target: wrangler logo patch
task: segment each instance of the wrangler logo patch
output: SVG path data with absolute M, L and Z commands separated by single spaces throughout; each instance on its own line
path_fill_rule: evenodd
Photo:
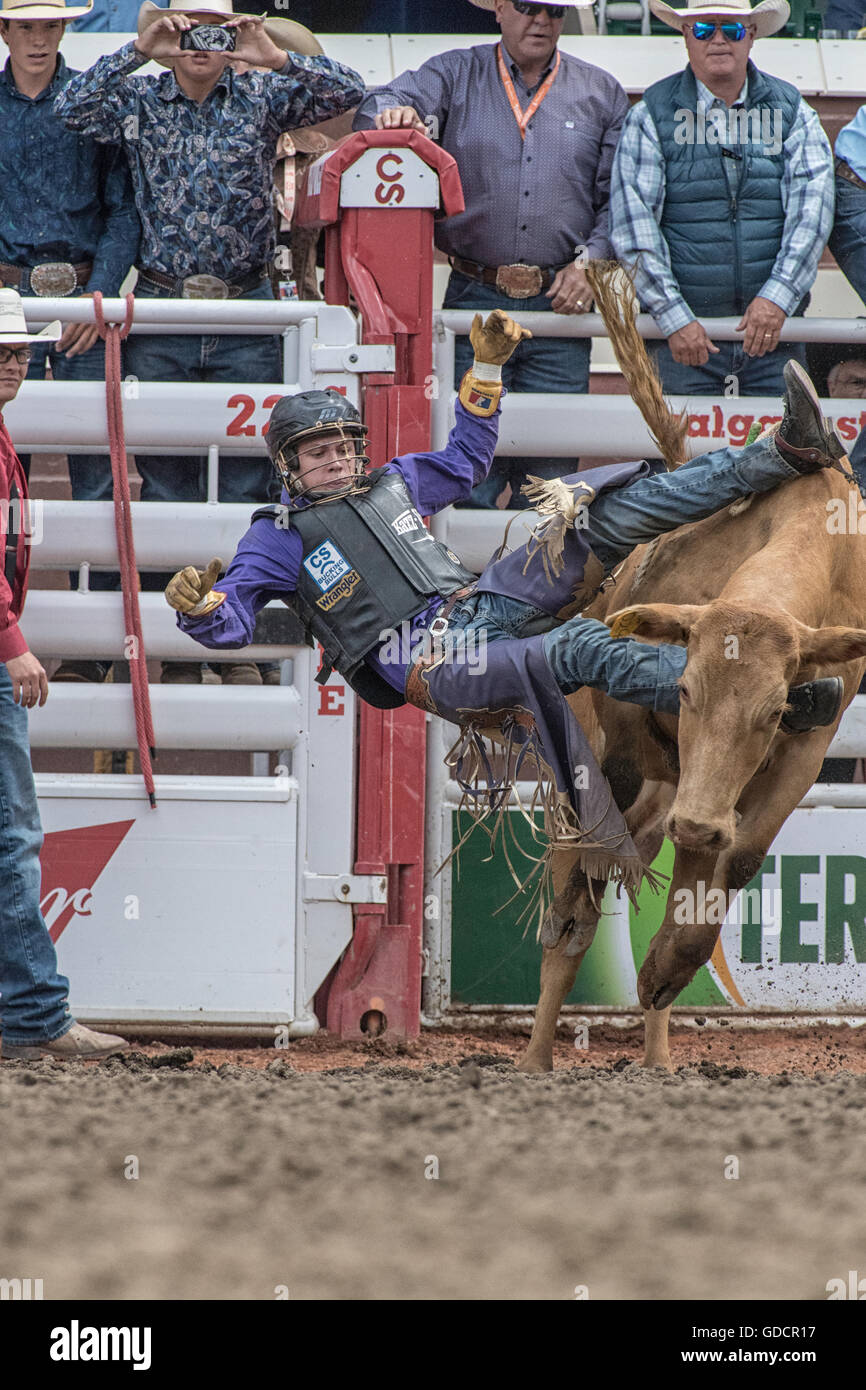
M 397 533 L 401 535 L 414 530 L 423 529 L 423 522 L 419 514 L 414 509 L 409 508 L 398 515 L 392 523 L 392 527 Z
M 360 582 L 360 576 L 357 571 L 351 570 L 326 594 L 316 601 L 316 605 L 325 611 L 329 611 L 340 602 L 349 596 Z
M 341 578 L 349 573 L 351 566 L 331 540 L 327 540 L 321 544 L 304 559 L 303 564 L 308 573 L 324 593 L 330 590 Z

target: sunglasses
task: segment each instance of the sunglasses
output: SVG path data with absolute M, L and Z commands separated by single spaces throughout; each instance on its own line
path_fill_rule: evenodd
M 691 31 L 695 39 L 701 41 L 708 40 L 719 28 L 724 38 L 730 41 L 739 42 L 745 38 L 747 31 L 746 27 L 742 22 L 721 23 L 698 21 L 692 24 Z
M 512 0 L 513 9 L 522 15 L 532 15 L 545 10 L 549 17 L 555 20 L 562 19 L 565 15 L 567 6 L 562 5 L 542 4 L 530 3 L 526 0 Z
M 4 346 L 0 346 L 0 365 L 6 365 L 14 356 L 19 364 L 24 365 L 28 364 L 31 360 L 32 356 L 32 352 L 30 348 L 22 348 L 16 349 Z

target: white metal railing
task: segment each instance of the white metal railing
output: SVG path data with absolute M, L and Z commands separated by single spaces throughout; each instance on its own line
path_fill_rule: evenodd
M 132 502 L 131 510 L 137 561 L 141 568 L 163 570 L 185 563 L 204 568 L 213 555 L 229 559 L 249 525 L 255 503 L 208 503 Z M 40 569 L 68 570 L 87 563 L 92 569 L 117 570 L 118 564 L 113 502 L 72 502 L 48 500 L 33 503 L 31 564 Z
M 119 592 L 34 590 L 28 596 L 22 623 L 29 645 L 42 656 L 79 660 L 97 656 L 107 661 L 128 658 L 129 637 L 125 628 L 122 596 Z M 180 661 L 211 661 L 210 653 L 176 625 L 176 615 L 161 592 L 143 592 L 138 595 L 146 657 Z M 243 648 L 243 661 L 272 661 L 289 659 L 295 656 L 298 647 L 294 643 L 254 644 Z M 215 660 L 238 661 L 237 651 L 224 649 L 213 654 Z M 263 612 L 290 618 L 287 609 L 281 604 L 271 604 Z
M 303 711 L 301 675 L 296 658 L 294 684 L 275 687 L 231 687 L 184 685 L 151 685 L 150 695 L 158 749 L 197 749 L 258 752 L 295 749 L 307 724 Z M 47 704 L 30 712 L 30 741 L 38 748 L 136 748 L 136 735 L 131 686 L 120 684 L 98 685 L 51 685 Z
M 866 344 L 866 318 L 825 318 L 815 317 L 787 317 L 780 333 L 780 340 L 786 342 L 822 342 Z M 600 314 L 566 315 L 543 312 L 522 312 L 517 302 L 513 311 L 522 326 L 529 328 L 535 336 L 576 338 L 607 337 L 608 333 Z M 745 335 L 735 327 L 741 319 L 730 317 L 697 319 L 714 341 L 743 341 Z M 434 316 L 434 335 L 439 324 L 457 334 L 468 335 L 476 310 L 441 309 Z M 670 336 L 660 330 L 649 314 L 639 314 L 636 318 L 638 333 L 645 339 L 662 340 Z
M 513 393 L 504 397 L 497 450 L 498 456 L 557 457 L 588 455 L 603 458 L 654 457 L 658 452 L 639 409 L 629 395 Z M 693 455 L 744 442 L 753 421 L 769 422 L 781 418 L 782 406 L 779 396 L 669 396 L 674 411 L 686 410 L 690 418 L 690 447 Z M 434 372 L 436 380 L 432 404 L 432 449 L 443 449 L 453 422 L 456 335 L 469 333 L 473 311 L 443 310 L 434 315 Z M 781 335 L 785 341 L 848 342 L 866 346 L 866 319 L 787 319 Z M 566 316 L 540 312 L 523 314 L 516 308 L 517 320 L 539 337 L 583 339 L 608 335 L 600 315 Z M 866 424 L 866 403 L 861 399 L 837 399 L 823 401 L 824 412 L 833 423 L 840 422 L 841 435 L 850 443 Z M 736 332 L 737 318 L 699 320 L 713 339 L 741 342 L 743 334 Z M 649 315 L 637 316 L 638 331 L 648 339 L 664 338 Z

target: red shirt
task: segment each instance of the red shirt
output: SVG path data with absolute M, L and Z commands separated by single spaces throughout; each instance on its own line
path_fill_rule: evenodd
M 14 488 L 21 502 L 28 497 L 26 477 L 0 413 L 0 663 L 25 654 L 30 649 L 17 624 L 25 602 L 30 555 L 26 529 L 22 524 L 21 505 L 10 502 Z M 11 590 L 5 575 L 6 541 L 10 523 L 17 532 L 16 565 Z

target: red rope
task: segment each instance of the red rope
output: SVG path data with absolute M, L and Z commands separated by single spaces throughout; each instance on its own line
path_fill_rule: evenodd
M 131 516 L 131 502 L 127 469 L 121 393 L 121 361 L 120 342 L 129 334 L 134 314 L 134 296 L 126 295 L 127 312 L 123 326 L 105 323 L 101 292 L 93 294 L 96 321 L 100 336 L 105 342 L 106 403 L 113 483 L 114 514 L 122 587 L 125 629 L 128 639 L 132 639 L 129 661 L 140 766 L 151 806 L 155 808 L 156 802 L 151 760 L 156 756 L 138 592 L 138 584 Z

